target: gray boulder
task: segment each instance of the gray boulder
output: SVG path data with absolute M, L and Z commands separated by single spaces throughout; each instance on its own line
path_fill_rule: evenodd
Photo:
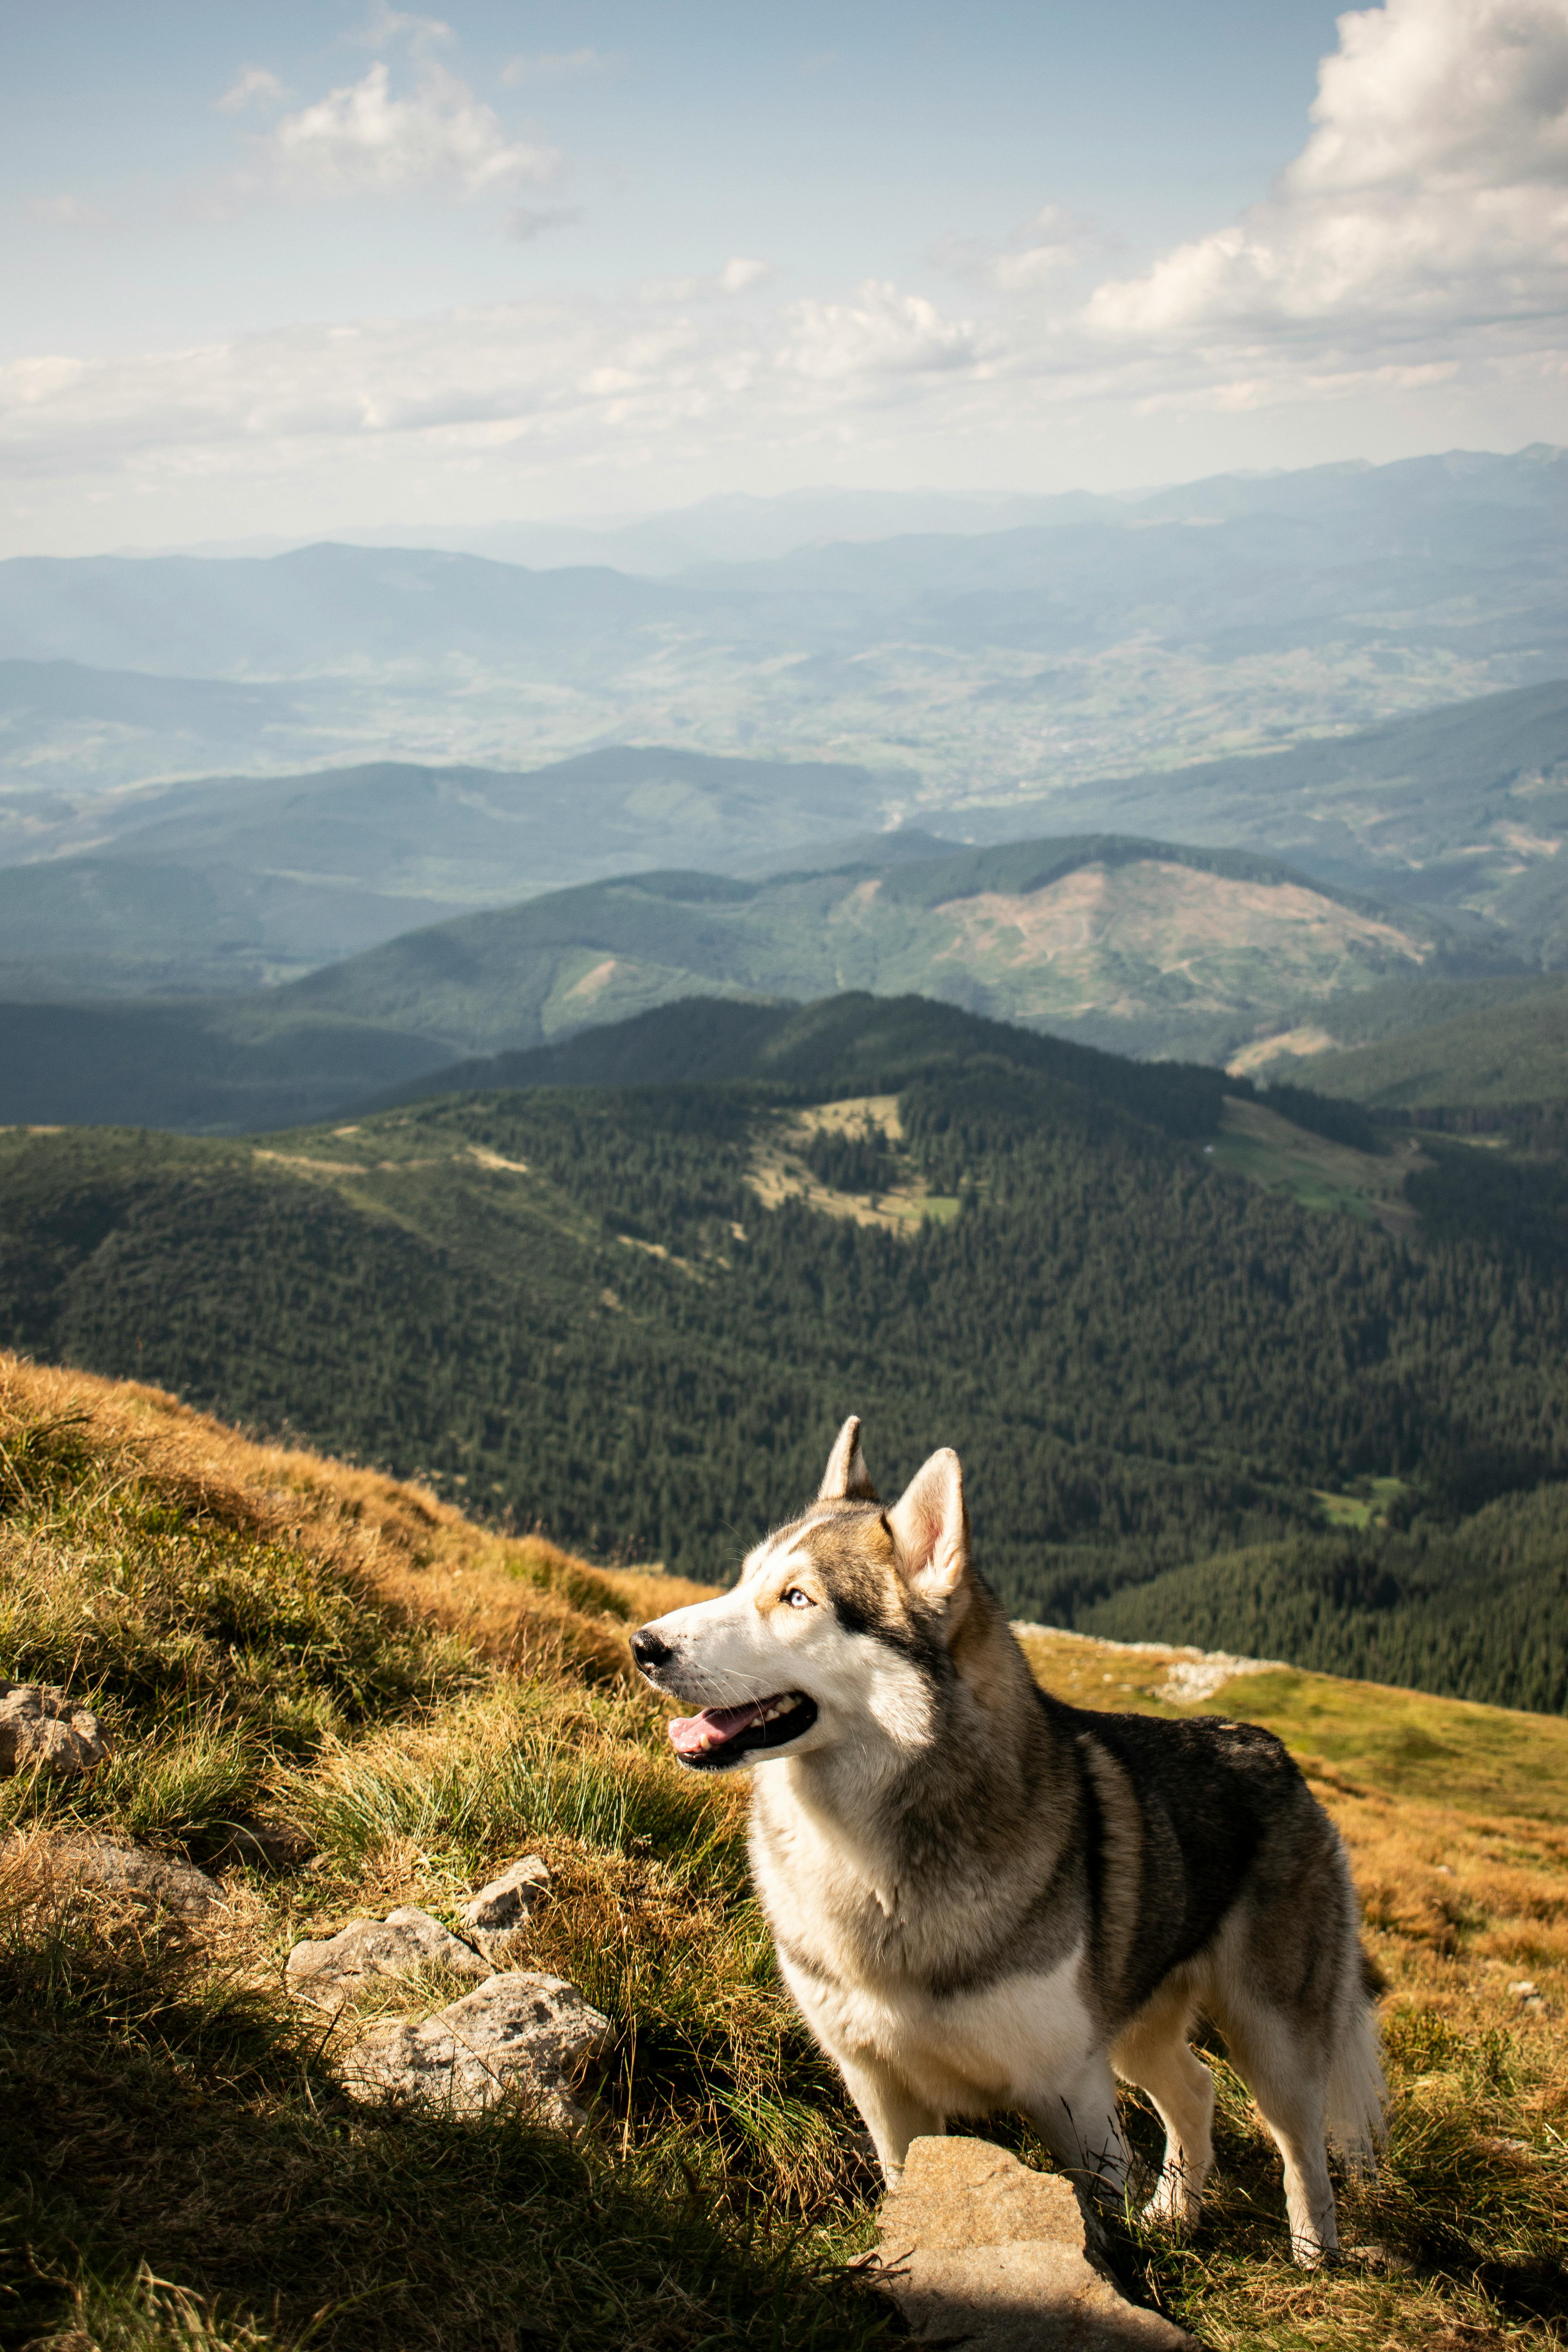
M 870 2274 L 895 2301 L 915 2344 L 962 2346 L 967 2352 L 1197 2352 L 1194 2338 L 1153 2312 L 1130 2305 L 1092 2257 L 1090 2234 L 1077 2192 L 1068 2179 L 1031 2171 L 1004 2149 L 973 2138 L 931 2137 L 911 2143 L 901 2186 L 886 2198 Z
M 583 2119 L 567 2095 L 570 2079 L 578 2063 L 600 2046 L 610 2025 L 569 1982 L 543 1974 L 513 1972 L 493 1976 L 488 1983 L 416 2025 L 390 2020 L 375 2027 L 353 2049 L 344 2063 L 344 2084 L 354 2097 L 371 2102 L 389 2095 L 459 2116 L 481 2113 L 510 2093 L 520 2096 L 537 2120 L 566 2129 Z
M 337 2009 L 355 1997 L 370 1979 L 404 1976 L 437 1964 L 466 1977 L 483 1978 L 491 1974 L 489 1962 L 435 1918 L 415 1906 L 394 1909 L 384 1922 L 365 1917 L 355 1919 L 331 1938 L 301 1941 L 291 1949 L 286 1966 L 286 1981 L 291 1993 L 326 2008 Z
M 68 1774 L 91 1769 L 111 1752 L 111 1743 L 96 1716 L 53 1687 L 0 1681 L 0 1777 L 8 1777 L 35 1765 Z
M 463 1907 L 458 1916 L 466 1935 L 492 1959 L 499 1958 L 521 1929 L 524 1927 L 549 1887 L 549 1873 L 541 1856 L 526 1855 L 476 1893 Z
M 226 1907 L 222 1890 L 215 1881 L 188 1863 L 159 1853 L 89 1837 L 50 1842 L 43 1857 L 50 1877 L 130 1898 L 148 1907 L 187 1919 Z

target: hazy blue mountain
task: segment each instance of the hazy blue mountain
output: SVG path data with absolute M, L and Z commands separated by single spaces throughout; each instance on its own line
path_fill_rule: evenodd
M 1137 524 L 1160 520 L 1209 520 L 1257 512 L 1330 514 L 1458 502 L 1534 504 L 1560 451 L 1541 444 L 1509 457 L 1461 451 L 1375 467 L 1364 461 L 1341 462 L 1292 471 L 1258 471 L 1205 478 L 1194 482 L 1121 493 L 966 494 L 928 489 L 872 490 L 821 486 L 768 495 L 726 493 L 653 515 L 441 525 L 423 523 L 345 530 L 342 541 L 354 546 L 444 550 L 538 568 L 607 565 L 621 571 L 658 577 L 705 563 L 763 562 L 826 542 L 883 541 L 916 534 L 982 535 L 1102 520 Z M 271 556 L 310 543 L 298 538 L 261 538 L 169 551 L 125 550 L 124 553 L 174 552 L 203 557 Z
M 544 573 L 463 555 L 425 551 L 375 551 L 321 543 L 273 558 L 210 562 L 189 558 L 14 558 L 0 563 L 0 653 L 41 663 L 60 658 L 163 675 L 263 679 L 316 676 L 336 666 L 482 655 L 502 657 L 549 648 L 552 662 L 604 661 L 618 644 L 647 624 L 704 610 L 711 600 L 699 593 L 637 581 L 607 568 Z
M 79 810 L 63 804 L 16 833 L 11 854 L 39 861 L 0 869 L 0 994 L 34 997 L 245 987 L 299 973 L 462 908 L 514 901 L 565 884 L 682 859 L 721 867 L 759 856 L 784 865 L 812 860 L 826 835 L 876 823 L 887 781 L 847 764 L 730 760 L 658 749 L 612 747 L 525 773 L 383 762 L 277 780 L 219 778 L 111 797 Z M 86 835 L 95 845 L 76 856 L 58 854 Z
M 361 888 L 343 879 L 315 879 L 226 863 L 90 855 L 0 869 L 0 998 L 45 1000 L 258 990 L 378 943 L 463 904 Z
M 974 530 L 977 511 L 895 502 L 874 513 L 877 503 L 800 505 L 760 555 L 638 577 L 602 562 L 547 570 L 432 549 L 308 546 L 269 559 L 114 558 L 0 563 L 0 657 L 286 688 L 302 700 L 257 734 L 243 765 L 259 774 L 352 758 L 523 769 L 605 741 L 677 741 L 708 752 L 816 757 L 825 746 L 862 765 L 919 770 L 922 784 L 890 813 L 952 832 L 945 813 L 1007 793 L 1036 803 L 1067 784 L 1326 735 L 1568 671 L 1568 457 L 1538 448 L 1508 457 L 1464 456 L 1198 483 L 1129 499 L 1070 499 L 997 507 L 1009 528 Z M 71 787 L 191 772 L 199 713 L 174 710 L 165 730 L 115 736 L 112 722 L 33 717 L 24 764 L 8 777 Z M 706 516 L 706 551 L 741 547 L 757 518 L 743 505 Z M 1037 804 L 1013 829 L 1039 829 Z

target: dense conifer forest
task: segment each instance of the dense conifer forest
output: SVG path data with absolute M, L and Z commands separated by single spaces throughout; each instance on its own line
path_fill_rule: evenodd
M 1211 1155 L 1228 1084 L 1218 1071 L 1132 1065 L 931 1007 L 932 1020 L 862 998 L 802 1016 L 810 1053 L 765 1023 L 770 1074 L 668 1086 L 521 1086 L 447 1095 L 250 1143 L 104 1129 L 0 1135 L 0 1340 L 44 1357 L 155 1381 L 249 1425 L 430 1479 L 471 1508 L 591 1552 L 722 1580 L 759 1530 L 805 1498 L 841 1416 L 863 1415 L 873 1473 L 892 1491 L 934 1445 L 963 1455 L 980 1562 L 1016 1613 L 1128 1637 L 1175 1638 L 1555 1711 L 1568 1696 L 1568 1172 L 1552 1151 L 1428 1138 L 1405 1192 L 1418 1217 L 1402 1235 L 1227 1174 Z M 1282 1089 L 1271 1100 L 1304 1131 L 1362 1114 Z M 809 1108 L 839 1097 L 868 1105 L 828 1120 Z

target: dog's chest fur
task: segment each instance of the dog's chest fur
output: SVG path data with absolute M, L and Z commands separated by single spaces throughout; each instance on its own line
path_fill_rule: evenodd
M 821 1816 L 788 1766 L 758 1773 L 753 1797 L 752 1845 L 756 1887 L 773 1931 L 785 1979 L 816 2036 L 843 2063 L 876 2054 L 947 2113 L 978 2113 L 1016 2101 L 1067 2054 L 1082 2049 L 1093 2031 L 1080 1980 L 1084 1945 L 1084 1916 L 1069 1888 L 1060 1887 L 1049 1918 L 1018 1919 L 1020 1881 L 996 1883 L 994 1856 L 912 1854 L 892 1841 L 857 1834 L 841 1815 Z

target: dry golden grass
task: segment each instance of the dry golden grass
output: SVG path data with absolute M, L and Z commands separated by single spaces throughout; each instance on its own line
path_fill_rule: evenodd
M 156 1388 L 30 1362 L 0 1350 L 0 1428 L 89 1421 L 92 1449 L 106 1484 L 148 1482 L 179 1509 L 264 1541 L 288 1544 L 379 1598 L 458 1634 L 484 1655 L 524 1674 L 552 1670 L 567 1661 L 614 1675 L 630 1672 L 620 1625 L 678 1605 L 707 1590 L 652 1570 L 597 1570 L 540 1538 L 502 1538 L 479 1527 L 425 1486 L 293 1449 L 257 1443 Z
M 3 1784 L 14 1840 L 0 1851 L 0 2058 L 23 2128 L 0 2162 L 0 2345 L 78 2352 L 278 2352 L 309 2334 L 333 2352 L 494 2346 L 497 2352 L 871 2344 L 885 2322 L 834 2269 L 868 2239 L 875 2200 L 847 2104 L 784 2000 L 745 1876 L 742 1787 L 680 1775 L 624 1647 L 627 1624 L 704 1591 L 650 1572 L 598 1570 L 548 1544 L 488 1533 L 418 1486 L 247 1440 L 158 1391 L 0 1359 L 0 1642 L 106 1708 L 122 1744 L 90 1783 Z M 1201 1704 L 1269 1723 L 1290 1743 L 1348 1840 L 1385 1994 L 1394 2137 L 1381 2181 L 1343 2195 L 1344 2269 L 1309 2279 L 1286 2259 L 1276 2156 L 1222 2058 L 1217 2189 L 1191 2245 L 1129 2233 L 1121 2255 L 1127 2276 L 1214 2347 L 1492 2347 L 1561 2343 L 1568 2334 L 1568 1725 L 1284 1671 L 1234 1679 Z M 595 2121 L 580 2144 L 544 2139 L 506 2112 L 475 2126 L 364 2116 L 343 2102 L 334 2066 L 354 2021 L 302 2014 L 280 1987 L 291 1942 L 410 1900 L 451 1921 L 471 1886 L 524 1850 L 544 1854 L 555 1889 L 518 1957 L 575 1981 L 615 2022 L 609 2049 L 582 2087 Z M 63 1895 L 47 1864 L 51 1837 L 89 1828 L 187 1853 L 221 1874 L 228 1910 L 192 1932 L 89 1891 Z M 1159 1694 L 1173 1656 L 1047 1635 L 1026 1644 L 1043 1680 L 1082 1705 L 1186 1712 Z M 231 1843 L 237 1822 L 292 1837 L 293 1861 L 260 1869 Z M 360 2014 L 439 1999 L 439 1986 L 376 1988 Z

